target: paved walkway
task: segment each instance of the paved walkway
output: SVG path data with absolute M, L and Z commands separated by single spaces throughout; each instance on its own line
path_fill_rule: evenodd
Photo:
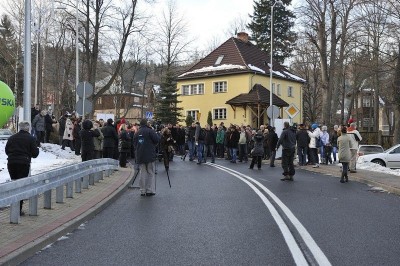
M 50 244 L 55 242 L 57 239 L 79 227 L 83 223 L 93 217 L 104 209 L 116 199 L 120 194 L 126 190 L 133 175 L 133 167 L 120 168 L 111 175 L 96 183 L 88 189 L 82 189 L 82 193 L 74 193 L 73 198 L 64 198 L 64 203 L 55 203 L 55 189 L 53 192 L 52 201 L 52 209 L 49 210 L 43 209 L 43 198 L 39 197 L 38 216 L 32 216 L 26 215 L 21 217 L 20 224 L 10 224 L 10 212 L 8 208 L 0 210 L 0 265 L 16 265 L 33 255 L 38 251 Z M 29 202 L 25 202 L 23 206 L 25 213 L 28 213 Z
M 84 189 L 81 193 L 75 193 L 73 198 L 67 198 L 63 204 L 52 203 L 52 210 L 46 210 L 39 207 L 38 212 L 38 216 L 25 216 L 21 217 L 21 224 L 9 224 L 9 209 L 0 210 L 0 265 L 16 265 L 33 255 L 38 251 L 75 229 L 80 225 L 93 217 L 109 205 L 122 193 L 126 190 L 134 174 L 132 166 L 127 168 L 121 168 L 110 176 L 105 178 L 88 189 Z M 400 194 L 400 177 L 391 175 L 362 170 L 358 170 L 357 173 L 353 173 L 349 174 L 349 180 L 368 184 L 374 187 L 379 187 L 391 193 Z M 321 165 L 318 169 L 311 166 L 296 167 L 303 170 L 340 177 L 340 168 L 336 165 Z M 27 214 L 28 202 L 23 207 Z M 39 204 L 43 204 L 43 200 L 39 199 Z M 55 196 L 51 197 L 55 200 Z

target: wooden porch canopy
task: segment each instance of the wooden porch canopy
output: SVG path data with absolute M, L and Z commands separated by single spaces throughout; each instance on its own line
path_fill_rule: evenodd
M 257 118 L 258 126 L 260 125 L 260 119 L 266 110 L 270 105 L 270 91 L 264 87 L 260 84 L 255 84 L 251 90 L 247 93 L 243 93 L 227 101 L 226 104 L 229 104 L 236 112 L 236 108 L 239 107 L 243 108 L 246 110 L 248 106 L 251 111 Z M 273 93 L 273 105 L 274 105 L 280 108 L 285 107 L 290 105 L 279 97 Z

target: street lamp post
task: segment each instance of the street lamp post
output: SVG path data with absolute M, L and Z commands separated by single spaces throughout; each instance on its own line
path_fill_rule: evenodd
M 270 38 L 271 36 L 270 45 L 270 99 L 271 119 L 271 125 L 273 128 L 274 124 L 274 117 L 273 98 L 272 85 L 273 85 L 272 81 L 273 61 L 273 12 L 275 5 L 283 5 L 282 1 L 278 0 L 274 2 L 274 3 L 271 7 L 271 13 Z
M 76 8 L 75 27 L 76 33 L 75 38 L 76 60 L 76 87 L 75 87 L 76 89 L 79 83 L 79 45 L 78 47 L 79 36 L 78 31 L 79 33 L 79 27 L 78 20 L 79 10 L 78 8 L 79 0 L 76 0 Z M 79 98 L 79 97 L 76 93 L 76 102 L 78 102 Z
M 23 110 L 23 119 L 27 121 L 31 121 L 31 0 L 25 0 L 25 23 L 24 28 L 25 26 L 24 47 L 24 84 L 23 105 L 24 109 Z

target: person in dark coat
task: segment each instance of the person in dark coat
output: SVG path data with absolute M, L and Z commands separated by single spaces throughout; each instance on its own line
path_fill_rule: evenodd
M 140 122 L 140 126 L 139 130 L 135 133 L 133 141 L 135 148 L 136 156 L 136 163 L 138 164 L 140 177 L 139 180 L 141 196 L 151 196 L 155 195 L 155 169 L 156 151 L 156 147 L 161 139 L 154 130 L 147 125 L 147 120 L 143 118 Z
M 238 145 L 240 137 L 240 134 L 237 128 L 234 125 L 230 127 L 231 129 L 231 133 L 230 133 L 227 141 L 227 145 L 229 149 L 231 156 L 231 163 L 236 163 L 237 157 Z
M 257 164 L 258 170 L 261 170 L 261 164 L 264 153 L 264 136 L 262 130 L 258 130 L 256 134 L 256 135 L 253 136 L 254 143 L 254 147 L 251 152 L 252 160 L 249 169 L 253 169 L 254 166 L 257 161 Z
M 86 120 L 82 122 L 82 130 L 79 131 L 79 133 L 81 141 L 81 154 L 82 162 L 85 161 L 91 160 L 95 158 L 95 150 L 94 139 L 92 138 L 96 138 L 100 136 L 100 132 L 97 130 L 93 130 L 93 125 L 92 121 L 88 120 Z
M 8 157 L 8 161 L 7 166 L 8 170 L 11 180 L 17 180 L 23 178 L 28 177 L 30 170 L 31 158 L 36 158 L 39 154 L 39 149 L 37 145 L 36 139 L 29 133 L 30 129 L 30 123 L 27 121 L 21 121 L 18 125 L 20 130 L 19 132 L 11 136 L 8 140 L 5 147 L 5 152 Z M 21 199 L 20 204 L 20 216 L 25 214 L 22 210 L 23 205 L 23 201 Z
M 169 164 L 171 156 L 173 156 L 174 148 L 176 142 L 173 137 L 170 128 L 166 127 L 168 128 L 164 128 L 161 130 L 160 149 L 160 153 L 162 154 L 165 168 L 167 171 L 169 168 Z
M 81 155 L 81 141 L 80 132 L 82 129 L 82 118 L 80 117 L 75 119 L 73 130 L 73 143 L 75 151 L 75 155 Z
M 35 135 L 37 140 L 38 146 L 40 146 L 40 143 L 44 143 L 45 131 L 45 119 L 46 111 L 44 110 L 43 109 L 40 113 L 35 116 L 32 122 L 32 129 L 33 127 L 35 131 Z
M 338 125 L 334 125 L 334 127 L 332 133 L 330 135 L 330 142 L 332 146 L 332 153 L 334 162 L 335 164 L 337 160 L 338 144 L 338 132 L 339 128 Z
M 270 152 L 270 167 L 275 167 L 274 163 L 275 161 L 276 151 L 276 147 L 279 139 L 275 131 L 275 127 L 270 127 L 269 129 L 268 140 L 268 144 Z
M 106 125 L 101 129 L 104 137 L 103 142 L 103 158 L 114 158 L 114 155 L 115 143 L 118 142 L 118 135 L 116 130 L 114 126 L 113 125 L 113 121 L 110 117 L 110 119 L 108 119 Z
M 195 156 L 195 139 L 196 125 L 195 123 L 191 123 L 193 124 L 189 127 L 187 135 L 187 141 L 189 152 L 189 161 L 193 161 Z
M 284 128 L 282 133 L 277 143 L 276 150 L 279 149 L 279 146 L 282 145 L 282 163 L 283 173 L 284 177 L 280 180 L 284 181 L 288 180 L 293 182 L 293 177 L 295 174 L 294 164 L 293 163 L 295 154 L 296 142 L 296 128 L 290 127 L 289 122 L 284 122 Z
M 50 143 L 50 137 L 52 131 L 53 133 L 53 124 L 57 123 L 53 116 L 52 117 L 48 111 L 47 114 L 45 116 L 45 143 Z
M 68 114 L 63 115 L 61 118 L 60 118 L 58 122 L 59 126 L 58 131 L 59 139 L 59 143 L 62 147 L 63 140 L 64 130 L 65 132 L 66 119 L 68 116 Z
M 305 166 L 307 161 L 308 147 L 310 140 L 310 136 L 309 138 L 307 130 L 304 125 L 305 124 L 300 124 L 299 127 L 299 129 L 296 134 L 297 145 L 297 149 L 299 164 L 301 166 Z
M 124 123 L 120 125 L 119 142 L 118 146 L 119 156 L 119 163 L 120 167 L 126 168 L 127 158 L 127 157 L 131 150 L 131 138 L 127 129 L 127 125 Z
M 204 145 L 203 162 L 206 162 L 207 156 L 207 154 L 210 154 L 211 158 L 211 163 L 215 163 L 215 157 L 214 148 L 216 144 L 216 137 L 215 132 L 207 123 L 205 130 L 205 136 Z

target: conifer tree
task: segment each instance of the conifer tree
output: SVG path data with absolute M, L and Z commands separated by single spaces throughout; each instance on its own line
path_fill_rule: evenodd
M 170 123 L 174 125 L 181 121 L 179 118 L 180 116 L 180 111 L 183 109 L 176 106 L 181 101 L 177 101 L 178 91 L 176 84 L 175 77 L 172 71 L 168 69 L 163 79 L 157 101 L 154 115 L 156 120 L 162 122 L 160 123 L 166 124 Z
M 283 63 L 286 58 L 290 57 L 295 45 L 295 43 L 297 36 L 293 29 L 295 16 L 293 12 L 286 8 L 291 4 L 292 0 L 282 0 L 283 5 L 277 4 L 274 6 L 273 15 L 273 36 L 274 40 L 273 47 L 273 58 L 280 63 Z M 248 25 L 248 26 L 251 31 L 251 40 L 255 41 L 257 46 L 268 53 L 270 53 L 271 21 L 271 9 L 276 0 L 254 0 L 254 8 L 253 15 L 249 15 L 252 20 Z
M 212 116 L 211 110 L 210 112 L 209 110 L 207 120 L 207 124 L 211 126 L 210 127 L 213 125 Z

